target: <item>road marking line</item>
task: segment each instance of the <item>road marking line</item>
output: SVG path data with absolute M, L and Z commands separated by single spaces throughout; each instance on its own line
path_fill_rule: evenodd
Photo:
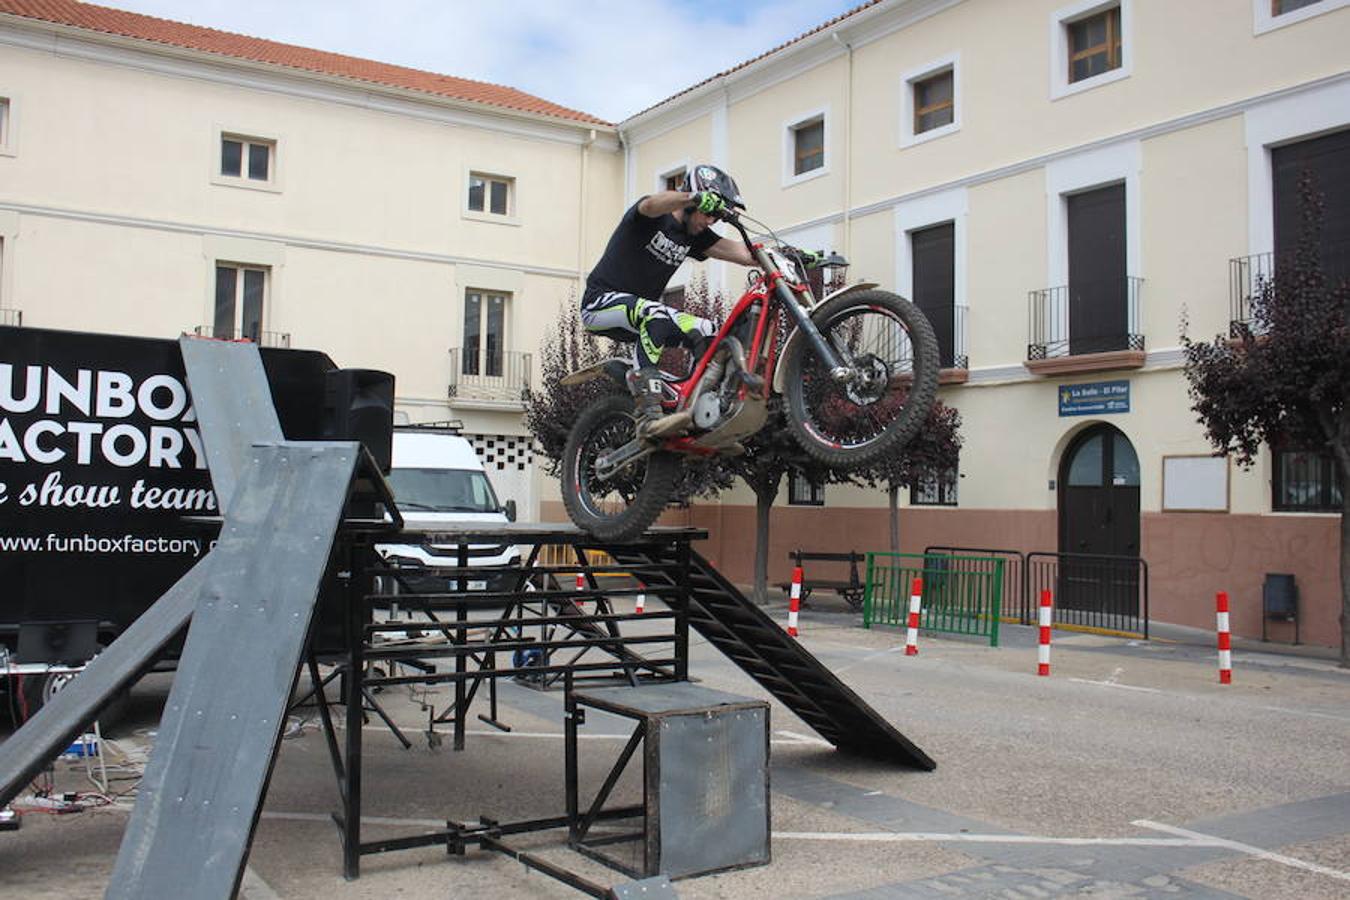
M 833 670 L 836 675 L 841 674 L 857 666 L 868 663 L 875 659 L 905 650 L 905 645 L 901 644 L 884 650 L 873 652 L 856 661 L 852 662 Z
M 817 737 L 802 734 L 787 730 L 779 729 L 775 733 L 789 739 L 794 743 L 800 743 L 830 747 L 834 747 L 829 742 Z
M 565 738 L 565 733 L 542 732 L 504 731 L 481 729 L 468 729 L 465 736 L 512 738 L 537 738 L 561 740 Z M 776 734 L 783 735 L 786 739 L 773 739 L 770 743 L 785 745 L 799 745 L 806 744 L 833 747 L 828 741 L 787 731 L 780 731 Z M 578 733 L 577 740 L 593 740 L 626 741 L 632 734 L 590 734 Z M 387 725 L 372 723 L 363 726 L 363 731 L 374 732 L 388 732 Z M 400 728 L 409 732 L 419 729 L 419 725 L 401 724 Z M 437 731 L 441 737 L 453 737 L 453 730 Z M 419 730 L 418 734 L 425 736 L 425 730 Z
M 1144 687 L 1120 684 L 1111 680 L 1101 681 L 1077 678 L 1069 678 L 1068 680 L 1072 682 L 1102 686 L 1148 693 L 1161 693 L 1161 689 L 1153 689 Z
M 370 816 L 362 815 L 361 826 L 372 825 L 409 827 L 423 827 L 445 829 L 446 819 L 416 819 Z M 333 821 L 332 815 L 328 814 L 263 810 L 262 819 L 307 822 L 317 822 L 331 825 Z
M 1136 846 L 1159 847 L 1207 847 L 1227 846 L 1219 838 L 1189 838 L 1062 838 L 1027 835 L 976 834 L 968 833 L 899 833 L 895 832 L 857 833 L 772 832 L 775 839 L 872 842 L 879 843 L 944 842 L 1086 846 Z
M 1259 709 L 1270 711 L 1280 712 L 1289 714 L 1331 719 L 1337 721 L 1350 721 L 1350 717 L 1340 716 L 1312 711 L 1270 706 L 1264 706 Z
M 1350 872 L 1345 872 L 1241 843 L 1147 820 L 1136 820 L 1131 824 L 1180 836 L 1213 842 L 1213 845 L 1226 847 L 1262 859 L 1301 869 L 1345 881 L 1350 882 Z

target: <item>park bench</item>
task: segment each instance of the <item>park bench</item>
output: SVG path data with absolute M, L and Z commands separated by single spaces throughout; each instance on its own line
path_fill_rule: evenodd
M 794 565 L 803 569 L 802 598 L 804 602 L 814 589 L 835 591 L 846 601 L 851 609 L 856 611 L 862 608 L 865 586 L 859 572 L 859 563 L 865 563 L 866 555 L 857 551 L 841 552 L 811 552 L 798 549 L 788 554 Z M 807 562 L 848 563 L 848 579 L 818 577 L 814 574 L 816 567 L 807 568 Z M 785 591 L 790 591 L 790 582 L 781 584 Z

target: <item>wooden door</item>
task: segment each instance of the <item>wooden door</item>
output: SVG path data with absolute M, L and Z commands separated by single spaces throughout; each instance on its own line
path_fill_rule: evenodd
M 941 368 L 949 368 L 954 365 L 955 353 L 955 300 L 954 255 L 955 244 L 954 223 L 943 224 L 911 232 L 911 247 L 913 271 L 913 301 L 930 321 L 938 340 Z
M 1060 562 L 1060 605 L 1070 609 L 1097 610 L 1110 615 L 1136 615 L 1138 607 L 1138 569 L 1135 563 L 1125 561 L 1139 556 L 1140 536 L 1139 460 L 1128 438 L 1115 427 L 1102 423 L 1085 430 L 1069 447 L 1060 466 L 1060 553 L 1098 557 L 1116 557 L 1120 560 L 1062 558 Z
M 1123 183 L 1067 196 L 1069 275 L 1069 335 L 1071 355 L 1126 349 L 1128 337 L 1125 224 L 1126 220 L 1125 187 Z

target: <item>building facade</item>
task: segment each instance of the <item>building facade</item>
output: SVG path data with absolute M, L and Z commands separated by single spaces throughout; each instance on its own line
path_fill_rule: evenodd
M 195 332 L 326 351 L 340 366 L 380 369 L 395 373 L 399 418 L 414 422 L 458 419 L 483 455 L 502 494 L 531 516 L 538 506 L 530 446 L 522 422 L 522 391 L 538 379 L 533 360 L 560 305 L 570 301 L 622 198 L 622 160 L 614 128 L 591 116 L 508 89 L 263 41 L 75 2 L 0 1 L 0 303 L 7 321 L 37 327 L 169 337 Z
M 412 422 L 461 418 L 499 488 L 529 517 L 564 519 L 556 486 L 537 474 L 522 417 L 521 389 L 539 383 L 538 350 L 629 202 L 674 183 L 694 161 L 712 161 L 734 173 L 754 214 L 795 245 L 839 251 L 853 262 L 849 274 L 914 298 L 933 321 L 942 345 L 943 401 L 962 413 L 964 445 L 958 469 L 902 496 L 901 549 L 947 546 L 1142 556 L 1149 564 L 1153 619 L 1209 628 L 1216 590 L 1231 592 L 1235 633 L 1261 634 L 1261 585 L 1266 573 L 1293 573 L 1301 590 L 1304 641 L 1338 642 L 1338 485 L 1326 460 L 1307 447 L 1272 448 L 1248 471 L 1212 454 L 1187 399 L 1179 334 L 1206 339 L 1247 322 L 1252 288 L 1296 238 L 1298 176 L 1312 170 L 1327 197 L 1326 257 L 1334 262 L 1350 242 L 1350 2 L 1343 0 L 874 0 L 761 57 L 701 82 L 615 126 L 517 91 L 173 23 L 68 0 L 0 0 L 0 317 L 23 325 L 171 337 L 193 331 L 324 350 L 341 365 L 394 371 L 399 415 Z M 884 493 L 790 479 L 773 514 L 772 579 L 786 575 L 788 550 L 885 550 L 888 525 Z M 675 514 L 711 530 L 707 553 L 736 581 L 751 578 L 754 497 L 743 489 Z M 733 299 L 744 281 L 736 267 L 714 262 L 680 272 L 674 289 L 696 277 Z
M 1297 239 L 1297 174 L 1311 168 L 1327 198 L 1328 259 L 1350 247 L 1350 56 L 1350 11 L 1341 0 L 1078 0 L 912 0 L 869 4 L 768 55 L 718 75 L 623 122 L 626 198 L 650 191 L 691 161 L 708 159 L 732 171 L 755 215 L 796 245 L 840 251 L 851 260 L 850 280 L 871 280 L 912 298 L 929 314 L 942 343 L 943 401 L 962 413 L 964 443 L 958 471 L 904 497 L 900 544 L 911 553 L 935 545 L 1143 556 L 1149 566 L 1154 619 L 1212 628 L 1215 591 L 1233 594 L 1235 632 L 1260 635 L 1264 574 L 1294 573 L 1302 596 L 1302 640 L 1339 643 L 1338 486 L 1327 459 L 1293 446 L 1266 452 L 1250 472 L 1213 453 L 1189 407 L 1179 336 L 1183 328 L 1201 341 L 1242 326 L 1254 282 Z M 789 550 L 886 549 L 885 496 L 840 486 L 794 486 L 785 491 L 772 523 L 771 578 L 785 576 Z M 691 519 L 713 526 L 712 553 L 735 579 L 750 578 L 754 497 L 742 490 L 715 507 L 696 506 Z M 736 295 L 740 276 L 721 267 L 706 272 L 713 285 Z

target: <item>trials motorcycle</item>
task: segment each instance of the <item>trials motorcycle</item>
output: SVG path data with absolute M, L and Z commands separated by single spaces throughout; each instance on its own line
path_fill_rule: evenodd
M 791 433 L 806 454 L 835 468 L 858 468 L 910 440 L 922 425 L 936 396 L 939 366 L 938 345 L 932 326 L 912 302 L 869 283 L 857 283 L 816 299 L 805 271 L 811 256 L 778 240 L 766 226 L 767 242 L 755 241 L 742 220 L 763 225 L 728 206 L 716 216 L 736 229 L 757 264 L 750 270 L 748 287 L 686 376 L 663 372 L 664 412 L 681 415 L 682 425 L 672 434 L 645 440 L 639 435 L 634 402 L 628 390 L 608 394 L 585 407 L 568 434 L 562 462 L 562 498 L 569 516 L 581 529 L 604 541 L 630 541 L 645 532 L 668 505 L 684 458 L 744 453 L 743 443 L 767 425 L 772 408 L 781 403 Z M 632 361 L 615 358 L 565 376 L 562 384 L 577 384 L 608 377 L 627 387 Z M 835 254 L 815 263 L 827 269 L 848 264 Z

